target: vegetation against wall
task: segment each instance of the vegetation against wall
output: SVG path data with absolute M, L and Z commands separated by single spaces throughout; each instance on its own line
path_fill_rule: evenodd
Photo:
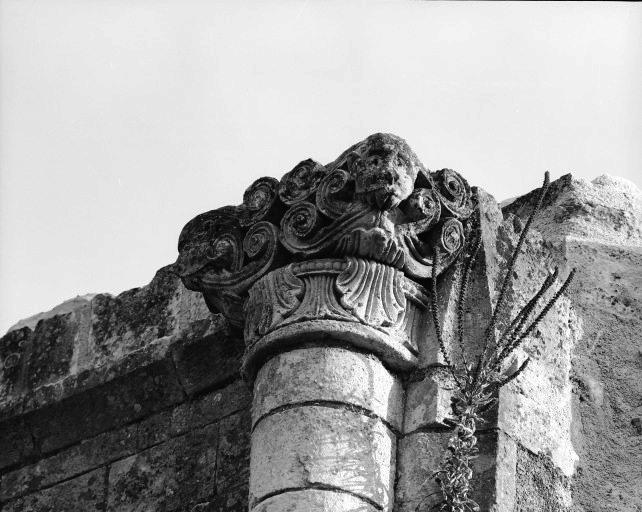
M 571 283 L 576 270 L 572 270 L 562 285 L 545 304 L 539 313 L 535 313 L 545 294 L 557 280 L 558 268 L 549 274 L 535 295 L 522 307 L 506 329 L 497 336 L 496 331 L 498 316 L 506 306 L 506 294 L 512 279 L 515 265 L 534 218 L 540 209 L 549 185 L 549 175 L 547 171 L 535 208 L 531 213 L 521 233 L 516 247 L 510 259 L 492 315 L 480 344 L 481 350 L 475 354 L 467 354 L 464 343 L 463 320 L 467 302 L 471 270 L 481 245 L 481 236 L 477 236 L 469 246 L 468 254 L 460 262 L 461 268 L 456 310 L 458 355 L 449 354 L 444 342 L 438 311 L 437 275 L 433 272 L 432 278 L 431 309 L 440 351 L 456 385 L 452 402 L 453 418 L 448 421 L 454 429 L 447 446 L 447 453 L 440 469 L 435 476 L 443 494 L 443 499 L 434 509 L 444 512 L 479 511 L 479 506 L 470 496 L 470 485 L 473 474 L 472 461 L 477 455 L 477 428 L 484 420 L 482 415 L 497 402 L 499 389 L 519 376 L 529 364 L 529 357 L 514 372 L 503 364 L 536 328 Z M 440 255 L 435 251 L 435 270 Z

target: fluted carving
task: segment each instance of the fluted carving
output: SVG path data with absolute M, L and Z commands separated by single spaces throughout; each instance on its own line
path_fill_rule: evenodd
M 399 272 L 411 278 L 422 279 L 431 276 L 435 248 L 440 252 L 438 273 L 451 264 L 462 250 L 469 228 L 468 223 L 474 208 L 474 200 L 467 182 L 457 172 L 447 169 L 429 173 L 403 140 L 393 135 L 375 134 L 348 149 L 335 161 L 325 166 L 309 159 L 300 163 L 280 180 L 265 177 L 255 181 L 246 191 L 241 205 L 224 207 L 199 215 L 185 226 L 179 238 L 179 257 L 173 268 L 188 288 L 203 292 L 210 307 L 226 314 L 233 323 L 242 325 L 244 316 L 242 305 L 250 287 L 269 272 L 290 262 L 319 258 L 345 258 L 349 265 L 358 259 L 381 263 L 391 268 L 371 279 L 389 279 L 381 276 Z M 384 315 L 388 322 L 394 323 L 395 308 L 402 307 L 400 302 Z M 353 314 L 367 315 L 367 309 L 355 307 Z M 276 321 L 278 315 L 260 324 L 267 325 Z M 293 290 L 288 304 L 297 296 Z

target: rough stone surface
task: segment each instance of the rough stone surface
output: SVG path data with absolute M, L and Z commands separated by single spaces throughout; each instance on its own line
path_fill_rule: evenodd
M 636 418 L 641 417 L 639 398 L 642 394 L 642 387 L 640 319 L 642 315 L 642 193 L 629 181 L 605 175 L 591 181 L 573 178 L 570 174 L 553 183 L 542 214 L 535 224 L 561 265 L 567 268 L 575 267 L 580 271 L 568 294 L 577 320 L 570 328 L 576 341 L 571 354 L 570 379 L 572 386 L 571 411 L 571 443 L 578 456 L 572 484 L 573 512 L 586 512 L 597 510 L 637 511 L 642 509 L 642 496 L 639 483 L 642 464 L 642 436 L 635 426 Z M 504 212 L 523 216 L 534 200 L 531 193 L 510 205 Z M 542 490 L 544 494 L 554 492 L 551 488 Z M 531 495 L 538 489 L 531 487 Z
M 267 499 L 252 509 L 252 512 L 334 512 L 338 511 L 361 512 L 377 512 L 379 509 L 371 504 L 366 502 L 359 498 L 345 493 L 328 490 L 320 490 L 309 489 L 303 490 L 290 491 Z
M 623 178 L 607 175 L 600 176 L 591 181 L 567 174 L 551 184 L 551 188 L 545 199 L 542 212 L 535 221 L 534 226 L 547 240 L 559 237 L 571 237 L 592 242 L 599 241 L 604 244 L 615 246 L 630 246 L 639 247 L 642 243 L 642 195 L 639 189 L 631 182 Z M 505 208 L 504 211 L 525 217 L 532 206 L 537 193 L 534 191 L 519 198 Z
M 103 296 L 91 297 L 67 311 L 41 315 L 34 327 L 16 328 L 0 339 L 0 509 L 14 511 L 108 510 L 107 495 L 112 510 L 186 510 L 186 505 L 217 512 L 238 512 L 247 510 L 249 449 L 249 408 L 251 397 L 248 387 L 238 379 L 243 341 L 229 329 L 221 317 L 210 313 L 199 294 L 184 290 L 178 279 L 161 271 L 149 286 L 113 297 Z M 219 428 L 223 441 L 218 444 Z M 136 497 L 131 490 L 138 485 Z
M 144 417 L 163 408 L 181 402 L 184 396 L 180 385 L 173 374 L 173 367 L 166 362 L 161 362 L 120 378 L 116 381 L 91 390 L 80 395 L 75 395 L 49 407 L 35 411 L 27 417 L 33 436 L 37 439 L 41 451 L 45 453 L 62 448 L 86 438 Z
M 23 460 L 30 458 L 35 454 L 36 448 L 29 428 L 23 418 L 19 417 L 0 423 L 0 471 L 12 466 Z
M 569 481 L 555 466 L 547 457 L 534 455 L 526 450 L 519 448 L 517 457 L 516 476 L 516 512 L 538 511 L 553 512 L 566 512 L 570 509 L 572 502 Z M 597 508 L 594 503 L 590 510 L 605 510 L 601 507 Z M 622 510 L 617 507 L 612 510 Z
M 568 299 L 562 298 L 540 324 L 537 330 L 515 353 L 506 366 L 516 368 L 526 357 L 530 357 L 531 362 L 523 374 L 500 391 L 498 426 L 532 452 L 550 456 L 556 466 L 568 476 L 573 474 L 577 457 L 571 441 L 571 388 L 569 377 L 571 366 L 571 353 L 581 332 L 578 322 Z M 540 269 L 542 258 L 535 252 L 540 243 L 536 241 L 526 247 L 526 253 L 519 263 L 516 271 L 520 278 L 513 288 L 512 301 L 520 306 L 537 290 L 532 283 L 542 283 L 548 269 Z M 512 313 L 517 314 L 516 306 Z
M 228 417 L 222 421 L 220 426 L 218 460 L 216 479 L 217 488 L 222 492 L 241 487 L 245 488 L 249 480 L 250 462 L 250 440 L 251 420 L 250 411 L 243 411 Z
M 106 490 L 104 485 L 107 468 L 102 468 L 77 477 L 54 486 L 37 492 L 9 503 L 2 508 L 2 512 L 51 512 L 55 511 L 76 512 L 105 512 L 105 494 Z
M 191 392 L 199 389 L 193 382 L 205 387 L 232 377 L 239 367 L 239 343 L 212 343 L 226 336 L 226 325 L 222 317 L 210 314 L 200 294 L 185 290 L 178 278 L 161 269 L 148 286 L 127 291 L 115 297 L 98 295 L 77 305 L 67 312 L 51 316 L 44 314 L 33 330 L 28 327 L 12 330 L 0 339 L 0 420 L 48 406 L 132 372 L 160 360 L 173 357 L 181 375 L 186 377 L 186 391 Z M 221 359 L 221 372 L 215 372 L 205 384 L 200 377 L 207 372 L 202 364 L 199 373 L 196 353 L 200 350 L 192 344 L 208 337 L 208 345 Z
M 251 462 L 250 501 L 260 500 L 271 493 L 292 488 L 304 488 L 319 485 L 341 489 L 370 500 L 386 510 L 391 510 L 392 506 L 395 459 L 395 437 L 381 421 L 344 409 L 313 406 L 307 406 L 287 410 L 267 417 L 259 423 L 253 433 Z
M 29 493 L 81 474 L 112 461 L 135 453 L 137 448 L 137 431 L 136 426 L 130 426 L 121 430 L 109 432 L 84 441 L 51 457 L 42 459 L 35 464 L 26 466 L 5 474 L 0 482 L 0 501 L 6 501 Z
M 153 510 L 177 510 L 189 504 L 196 504 L 217 493 L 215 479 L 219 425 L 215 424 L 191 432 L 119 461 L 111 466 L 109 474 L 109 494 L 108 510 L 118 511 Z
M 397 430 L 401 429 L 403 398 L 403 390 L 400 380 L 388 371 L 376 357 L 341 348 L 312 347 L 283 353 L 272 358 L 260 370 L 254 383 L 254 398 L 252 410 L 253 423 L 274 409 L 287 405 L 323 401 L 354 405 L 370 411 L 392 425 Z
M 452 416 L 451 405 L 452 392 L 454 385 L 446 370 L 439 368 L 430 368 L 425 371 L 422 379 L 418 381 L 412 381 L 407 384 L 403 430 L 404 434 L 410 433 L 427 426 L 433 427 L 443 425 L 443 420 Z

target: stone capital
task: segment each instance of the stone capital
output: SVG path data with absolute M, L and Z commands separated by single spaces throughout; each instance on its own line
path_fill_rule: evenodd
M 202 292 L 210 309 L 224 313 L 231 323 L 243 328 L 245 344 L 244 373 L 254 386 L 249 508 L 254 512 L 288 509 L 294 512 L 391 511 L 393 506 L 397 438 L 404 426 L 402 373 L 417 368 L 420 358 L 420 342 L 429 329 L 429 300 L 421 281 L 445 270 L 463 250 L 475 205 L 468 183 L 453 170 L 428 171 L 404 141 L 395 135 L 375 134 L 345 151 L 333 162 L 325 166 L 305 159 L 280 179 L 260 178 L 246 190 L 241 206 L 228 206 L 199 215 L 185 226 L 179 238 L 179 259 L 173 267 L 188 288 Z M 440 268 L 433 268 L 436 252 Z
M 457 172 L 447 169 L 432 172 L 425 168 L 403 139 L 389 134 L 375 134 L 347 149 L 333 162 L 323 165 L 310 159 L 301 162 L 279 180 L 267 177 L 256 180 L 245 192 L 242 205 L 222 207 L 197 216 L 184 227 L 179 239 L 179 257 L 173 267 L 188 289 L 202 292 L 210 308 L 223 313 L 236 326 L 246 325 L 249 343 L 257 333 L 266 332 L 285 314 L 294 313 L 294 303 L 305 299 L 302 281 L 310 280 L 315 268 L 333 282 L 339 297 L 331 298 L 327 308 L 333 309 L 335 298 L 341 307 L 322 318 L 341 321 L 350 314 L 366 326 L 371 319 L 373 328 L 392 327 L 400 321 L 408 293 L 414 297 L 423 296 L 409 281 L 422 281 L 431 275 L 435 248 L 440 252 L 438 274 L 450 265 L 462 250 L 469 230 L 469 219 L 475 207 L 469 184 Z M 379 276 L 392 286 L 393 294 L 383 298 L 382 309 L 368 319 L 352 301 L 355 297 L 342 291 L 354 285 L 375 282 L 380 286 Z M 258 282 L 261 290 L 280 290 L 278 307 L 268 314 L 265 306 L 258 306 L 261 312 L 247 311 L 250 303 L 256 308 L 257 296 L 265 291 L 248 292 Z M 370 276 L 357 281 L 358 268 Z M 278 269 L 270 278 L 265 276 Z

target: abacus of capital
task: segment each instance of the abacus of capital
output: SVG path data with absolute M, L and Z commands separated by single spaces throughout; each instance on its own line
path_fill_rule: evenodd
M 434 340 L 428 312 L 429 299 L 423 285 L 431 275 L 435 250 L 440 252 L 438 275 L 448 268 L 460 254 L 469 235 L 476 204 L 467 182 L 453 170 L 428 171 L 402 139 L 390 134 L 374 134 L 346 151 L 328 166 L 306 159 L 280 179 L 260 178 L 248 188 L 240 206 L 228 206 L 199 215 L 185 226 L 179 240 L 179 259 L 173 267 L 188 288 L 202 292 L 211 310 L 224 313 L 231 323 L 243 329 L 245 342 L 244 373 L 253 385 L 250 510 L 256 512 L 303 511 L 390 511 L 393 507 L 398 437 L 404 428 L 404 378 L 436 354 L 425 354 L 426 339 Z

